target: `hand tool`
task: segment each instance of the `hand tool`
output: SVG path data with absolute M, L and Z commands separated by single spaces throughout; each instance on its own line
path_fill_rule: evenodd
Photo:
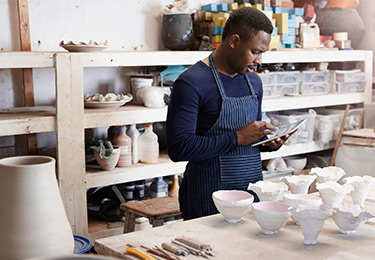
M 156 260 L 158 259 L 152 256 L 146 252 L 137 247 L 135 247 L 129 244 L 127 244 L 126 252 L 132 254 L 133 254 L 141 258 L 141 259 L 148 260 Z

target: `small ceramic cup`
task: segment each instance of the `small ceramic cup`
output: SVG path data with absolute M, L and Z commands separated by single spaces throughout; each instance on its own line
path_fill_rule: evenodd
M 286 184 L 279 182 L 263 181 L 259 181 L 254 184 L 255 183 L 250 183 L 247 190 L 251 190 L 255 192 L 259 198 L 260 201 L 281 201 L 284 193 L 288 191 L 288 187 Z

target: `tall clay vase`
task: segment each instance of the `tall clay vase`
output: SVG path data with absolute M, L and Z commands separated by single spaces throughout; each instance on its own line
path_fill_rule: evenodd
M 164 14 L 162 22 L 162 33 L 161 38 L 163 43 L 165 47 L 171 50 L 186 50 L 194 45 L 194 40 L 193 25 L 192 18 L 190 13 L 177 13 L 173 14 Z
M 0 219 L 0 259 L 5 259 L 10 260 L 32 258 L 51 257 L 69 254 L 73 254 L 74 248 L 74 240 L 72 231 L 67 218 L 60 194 L 55 174 L 55 159 L 45 156 L 19 156 L 0 159 L 0 206 L 1 210 Z
M 348 32 L 348 37 L 350 41 L 351 39 L 351 44 L 354 48 L 359 45 L 365 33 L 365 26 L 357 10 L 356 9 L 342 8 L 322 8 L 317 10 L 317 17 L 316 22 L 320 29 L 320 34 L 326 36 L 332 36 L 336 32 Z

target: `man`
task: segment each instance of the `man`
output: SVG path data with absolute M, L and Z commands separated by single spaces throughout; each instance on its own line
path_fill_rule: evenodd
M 251 146 L 256 140 L 263 139 L 275 129 L 271 124 L 261 121 L 261 105 L 263 93 L 261 81 L 254 71 L 261 62 L 262 53 L 268 50 L 273 27 L 270 21 L 261 11 L 250 7 L 237 9 L 230 17 L 225 26 L 222 37 L 222 42 L 214 52 L 207 58 L 197 63 L 180 75 L 174 84 L 168 111 L 166 127 L 168 154 L 173 161 L 189 160 L 179 192 L 180 209 L 185 220 L 217 213 L 211 197 L 214 191 L 224 189 L 247 190 L 248 183 L 262 180 L 260 151 L 269 151 L 279 148 L 289 136 L 285 136 L 266 143 L 261 148 Z

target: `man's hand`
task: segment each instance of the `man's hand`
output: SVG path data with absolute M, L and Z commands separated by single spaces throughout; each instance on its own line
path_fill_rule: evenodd
M 289 137 L 295 133 L 298 129 L 297 129 L 291 133 L 285 135 L 281 137 L 275 139 L 269 142 L 263 143 L 262 146 L 266 146 L 272 149 L 276 149 L 278 148 L 289 139 Z
M 262 121 L 253 121 L 240 130 L 236 132 L 238 137 L 238 145 L 248 145 L 258 140 L 264 136 L 272 133 L 278 129 L 274 126 L 266 122 Z

